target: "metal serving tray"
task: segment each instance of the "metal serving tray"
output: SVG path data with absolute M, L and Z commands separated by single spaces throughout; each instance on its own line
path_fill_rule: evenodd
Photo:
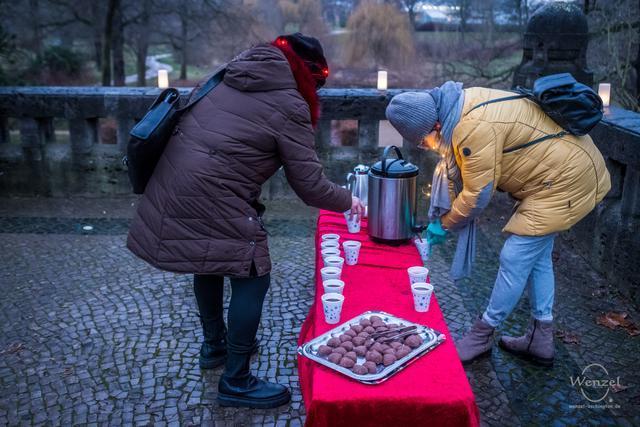
M 327 367 L 363 383 L 368 384 L 380 384 L 412 363 L 419 357 L 431 351 L 445 340 L 444 334 L 426 326 L 411 322 L 382 311 L 368 311 L 346 322 L 298 347 L 298 353 Z M 318 349 L 321 345 L 325 345 L 329 339 L 340 336 L 353 325 L 358 324 L 363 317 L 368 319 L 375 315 L 381 317 L 385 323 L 394 323 L 404 326 L 417 326 L 416 334 L 423 338 L 423 344 L 411 351 L 408 355 L 388 366 L 382 368 L 378 365 L 378 372 L 374 374 L 359 375 L 348 369 L 332 363 L 318 354 Z M 364 357 L 358 357 L 358 363 L 364 363 Z

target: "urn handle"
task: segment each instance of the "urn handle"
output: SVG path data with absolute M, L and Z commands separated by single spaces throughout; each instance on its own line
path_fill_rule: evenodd
M 387 174 L 387 160 L 389 157 L 389 153 L 393 148 L 395 152 L 398 160 L 404 160 L 402 154 L 400 150 L 397 146 L 393 145 L 389 146 L 387 146 L 384 150 L 383 155 L 381 161 L 381 167 L 383 176 Z

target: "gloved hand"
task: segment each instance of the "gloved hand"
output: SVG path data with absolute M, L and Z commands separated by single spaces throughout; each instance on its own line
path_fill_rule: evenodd
M 432 222 L 431 222 L 427 228 L 427 241 L 432 248 L 435 245 L 441 244 L 446 241 L 447 231 L 443 229 L 439 218 Z

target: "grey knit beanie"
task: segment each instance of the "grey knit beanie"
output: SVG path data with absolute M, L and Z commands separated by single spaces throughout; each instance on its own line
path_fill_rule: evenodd
M 393 97 L 386 109 L 386 117 L 401 135 L 404 139 L 415 144 L 420 143 L 425 136 L 432 131 L 438 119 L 438 114 L 435 101 L 431 94 L 427 92 L 404 92 Z

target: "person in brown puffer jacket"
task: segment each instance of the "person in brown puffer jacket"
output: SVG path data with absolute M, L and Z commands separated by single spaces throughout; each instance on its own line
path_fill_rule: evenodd
M 204 337 L 199 360 L 201 368 L 213 368 L 227 363 L 220 380 L 218 400 L 221 405 L 266 408 L 288 403 L 290 396 L 286 387 L 258 379 L 251 374 L 249 368 L 251 354 L 256 350 L 255 338 L 265 296 L 270 283 L 271 262 L 262 217 L 264 206 L 259 203 L 261 185 L 282 166 L 290 184 L 299 197 L 309 205 L 333 211 L 361 213 L 363 206 L 349 191 L 329 181 L 315 152 L 313 124 L 317 119 L 319 110 L 316 89 L 322 86 L 329 75 L 321 44 L 314 38 L 297 33 L 280 37 L 271 43 L 256 46 L 242 53 L 227 65 L 224 81 L 182 116 L 147 186 L 130 229 L 127 244 L 132 252 L 155 267 L 168 271 L 194 274 L 194 289 L 200 313 Z M 223 319 L 223 279 L 230 276 L 232 294 L 228 315 L 228 332 Z

